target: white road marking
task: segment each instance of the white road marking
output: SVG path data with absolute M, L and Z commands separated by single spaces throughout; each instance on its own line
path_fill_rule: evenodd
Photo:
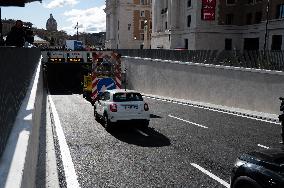
M 51 107 L 52 112 L 54 120 L 55 127 L 58 139 L 60 150 L 62 158 L 63 166 L 66 179 L 67 187 L 68 188 L 80 188 L 77 175 L 73 164 L 71 154 L 70 156 L 70 151 L 67 144 L 66 140 L 60 121 L 57 111 L 51 96 L 49 94 L 48 96 Z
M 223 180 L 218 177 L 205 169 L 198 165 L 194 163 L 191 163 L 191 165 L 199 170 L 210 177 L 211 178 L 215 180 L 221 184 L 228 188 L 230 187 L 230 184 Z
M 140 130 L 139 129 L 135 129 L 136 131 L 137 132 L 143 135 L 143 136 L 147 137 L 150 136 Z
M 213 109 L 208 107 L 196 106 L 198 105 L 184 103 L 173 101 L 168 101 L 174 104 L 185 105 L 183 106 L 188 106 L 196 108 L 203 109 L 207 110 L 221 113 L 226 114 L 232 115 L 234 116 L 241 117 L 254 120 L 260 121 L 273 124 L 280 125 L 281 125 L 281 123 L 273 121 L 263 119 L 255 118 L 257 117 L 252 117 L 244 115 L 234 113 L 230 112 L 220 111 L 222 110 Z M 151 98 L 151 99 L 161 101 L 162 99 L 155 98 Z
M 261 148 L 269 149 L 269 147 L 259 144 L 258 143 L 258 147 L 263 147 Z
M 171 115 L 167 115 L 172 118 L 177 119 L 184 122 L 195 125 L 199 127 L 206 128 L 207 130 L 208 127 L 202 125 L 192 122 L 179 118 Z

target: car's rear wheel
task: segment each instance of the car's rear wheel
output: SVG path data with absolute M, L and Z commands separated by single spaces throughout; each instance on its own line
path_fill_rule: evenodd
M 234 182 L 232 188 L 264 188 L 261 185 L 251 178 L 246 176 L 241 176 L 237 178 Z
M 103 117 L 104 119 L 104 126 L 107 131 L 110 131 L 112 127 L 112 124 L 109 119 L 107 114 L 105 113 Z

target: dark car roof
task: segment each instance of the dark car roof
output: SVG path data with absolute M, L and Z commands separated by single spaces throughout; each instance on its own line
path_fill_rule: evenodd
M 282 147 L 283 148 L 265 149 L 248 153 L 241 156 L 240 159 L 243 160 L 250 162 L 268 167 L 273 167 L 271 166 L 280 167 L 284 167 L 284 148 Z

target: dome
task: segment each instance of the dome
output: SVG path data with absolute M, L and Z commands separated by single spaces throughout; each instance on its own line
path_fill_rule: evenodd
M 50 17 L 47 21 L 46 25 L 46 29 L 49 31 L 57 31 L 57 23 L 55 19 L 53 17 L 51 13 L 50 16 Z

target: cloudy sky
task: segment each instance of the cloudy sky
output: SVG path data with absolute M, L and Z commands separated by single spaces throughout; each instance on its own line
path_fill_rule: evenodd
M 105 31 L 105 14 L 103 9 L 105 8 L 105 0 L 42 0 L 42 3 L 36 2 L 30 3 L 23 7 L 2 7 L 2 19 L 20 19 L 27 22 L 28 21 L 34 24 L 35 27 L 40 28 L 45 28 L 47 19 L 48 19 L 51 13 L 56 20 L 58 25 L 58 29 L 66 31 L 69 34 L 74 34 L 77 32 L 74 28 L 77 22 L 79 23 L 79 32 L 85 32 L 94 33 L 102 31 Z

